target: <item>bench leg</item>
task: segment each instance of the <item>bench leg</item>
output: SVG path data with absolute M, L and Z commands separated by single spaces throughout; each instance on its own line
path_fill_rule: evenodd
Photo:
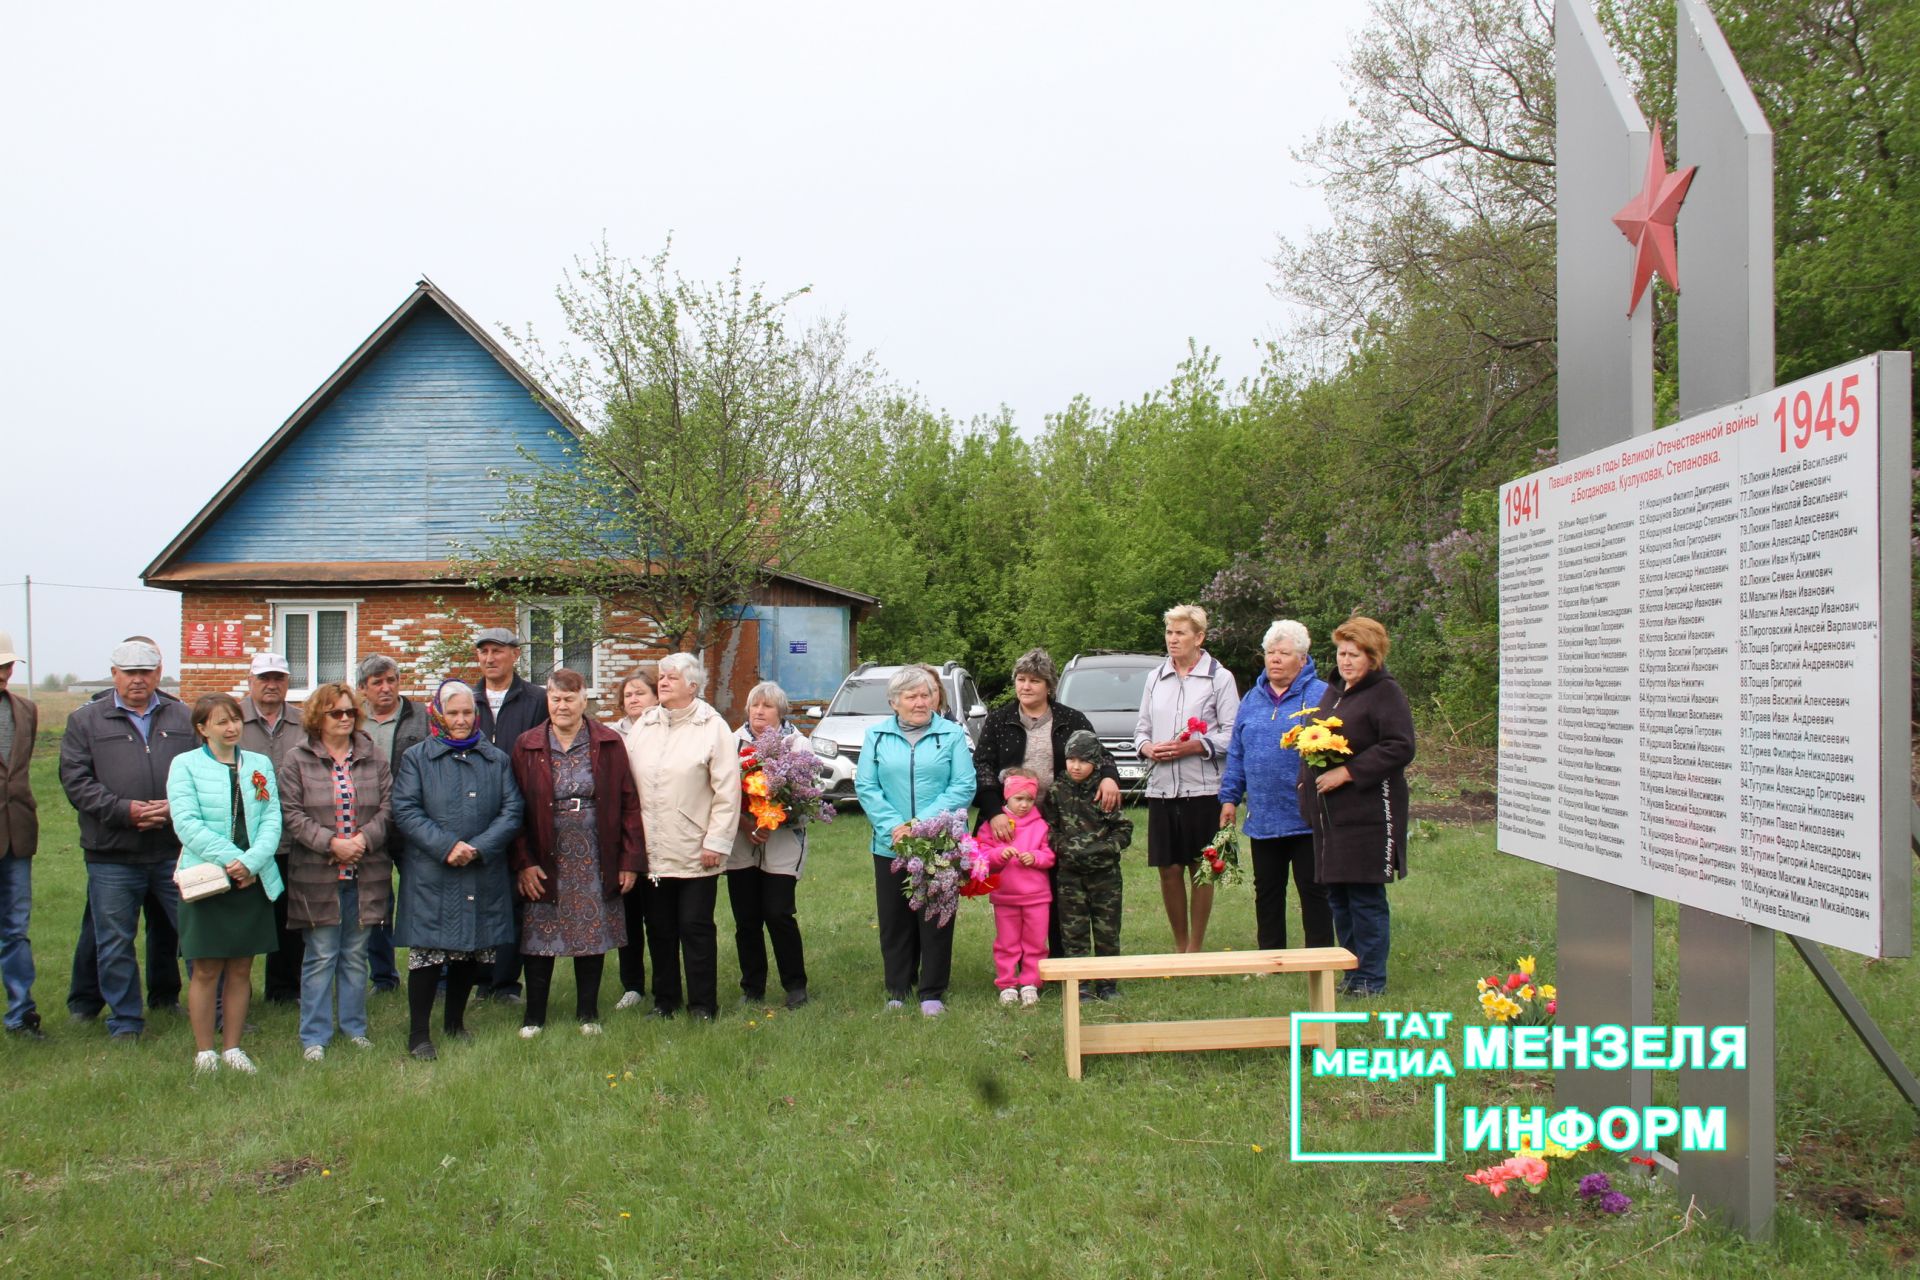
M 1062 982 L 1064 1049 L 1067 1074 L 1071 1080 L 1082 1080 L 1082 1059 L 1081 1055 L 1079 983 L 1078 979 L 1067 979 Z
M 1319 970 L 1308 973 L 1309 996 L 1308 1003 L 1310 1012 L 1333 1012 L 1335 1008 L 1334 1001 L 1334 985 L 1335 973 L 1331 970 Z M 1331 1052 L 1336 1048 L 1336 1023 L 1317 1023 L 1318 1047 Z

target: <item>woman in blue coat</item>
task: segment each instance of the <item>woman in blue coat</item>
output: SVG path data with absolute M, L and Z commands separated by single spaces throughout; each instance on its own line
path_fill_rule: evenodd
M 977 787 L 970 742 L 962 726 L 934 714 L 939 694 L 936 679 L 923 668 L 907 665 L 889 680 L 887 693 L 894 714 L 872 726 L 864 737 L 854 787 L 872 830 L 871 851 L 875 857 L 876 903 L 888 1009 L 900 1009 L 916 984 L 924 1016 L 941 1015 L 951 967 L 952 921 L 936 926 L 909 909 L 904 891 L 906 871 L 892 871 L 893 845 L 913 821 L 954 810 L 965 813 Z
M 1328 891 L 1316 878 L 1311 824 L 1302 815 L 1297 783 L 1300 767 L 1299 753 L 1278 745 L 1285 732 L 1308 721 L 1297 713 L 1320 706 L 1327 685 L 1316 674 L 1307 628 L 1295 620 L 1274 621 L 1263 639 L 1264 671 L 1242 701 L 1235 721 L 1220 789 L 1220 826 L 1232 826 L 1239 803 L 1246 802 L 1251 809 L 1243 828 L 1251 846 L 1258 948 L 1283 949 L 1287 947 L 1286 890 L 1290 871 L 1300 903 L 1305 947 L 1335 946 L 1335 933 Z
M 238 702 L 227 694 L 209 694 L 196 701 L 190 721 L 202 747 L 174 758 L 168 775 L 167 798 L 174 830 L 182 845 L 178 868 L 211 865 L 222 869 L 230 886 L 226 891 L 195 901 L 182 901 L 179 910 L 181 953 L 190 964 L 189 1015 L 196 1045 L 195 1071 L 212 1072 L 223 1064 L 248 1075 L 257 1069 L 239 1045 L 248 1013 L 254 957 L 279 947 L 271 902 L 284 891 L 274 857 L 280 841 L 281 817 L 274 766 L 267 756 L 239 750 L 243 716 Z M 224 985 L 224 1054 L 214 1052 L 217 1011 Z
M 428 1029 L 441 965 L 447 966 L 447 999 L 442 1026 L 449 1037 L 465 1038 L 465 1004 L 481 972 L 494 961 L 494 948 L 514 943 L 509 851 L 522 823 L 523 802 L 506 753 L 485 740 L 477 726 L 474 691 L 460 680 L 444 682 L 429 709 L 435 735 L 402 756 L 392 795 L 393 822 L 403 839 L 395 942 L 409 949 L 410 1054 L 423 1060 L 437 1057 Z

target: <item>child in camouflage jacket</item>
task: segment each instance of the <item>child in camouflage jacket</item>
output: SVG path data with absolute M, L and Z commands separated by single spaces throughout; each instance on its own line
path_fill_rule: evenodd
M 1099 805 L 1097 769 L 1102 759 L 1102 748 L 1095 734 L 1083 730 L 1074 732 L 1067 741 L 1065 771 L 1054 780 L 1047 799 L 1052 822 L 1051 844 L 1056 856 L 1055 908 L 1067 956 L 1119 955 L 1122 897 L 1121 853 L 1130 843 L 1134 824 L 1119 810 L 1107 812 Z M 1110 980 L 1080 987 L 1082 998 L 1112 999 L 1117 985 Z

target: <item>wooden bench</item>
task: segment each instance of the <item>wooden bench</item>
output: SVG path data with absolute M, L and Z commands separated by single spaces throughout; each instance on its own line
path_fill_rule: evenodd
M 1294 949 L 1158 954 L 1044 959 L 1040 964 L 1041 980 L 1062 982 L 1066 1069 L 1070 1079 L 1082 1079 L 1082 1055 L 1095 1054 L 1285 1047 L 1292 1043 L 1288 1016 L 1082 1025 L 1078 986 L 1084 981 L 1226 975 L 1304 973 L 1307 978 L 1309 1012 L 1334 1012 L 1334 974 L 1357 967 L 1357 958 L 1344 947 Z M 1330 1050 L 1336 1048 L 1336 1025 L 1330 1022 L 1302 1028 L 1302 1044 Z

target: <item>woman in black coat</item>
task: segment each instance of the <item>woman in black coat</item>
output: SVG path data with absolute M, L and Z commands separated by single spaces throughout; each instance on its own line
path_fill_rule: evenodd
M 1047 650 L 1036 648 L 1021 656 L 1013 667 L 1015 700 L 992 711 L 985 721 L 974 753 L 977 787 L 975 798 L 980 823 L 994 822 L 993 830 L 1004 842 L 1012 839 L 1012 819 L 1003 815 L 1002 771 L 1012 767 L 1030 767 L 1041 777 L 1040 793 L 1046 796 L 1053 778 L 1064 770 L 1066 742 L 1076 730 L 1094 731 L 1086 715 L 1053 699 L 1058 674 Z M 1116 767 L 1108 755 L 1098 767 L 1100 807 L 1111 813 L 1119 808 L 1122 800 Z M 1058 916 L 1055 912 L 1049 921 L 1049 955 L 1064 955 Z
M 1301 810 L 1312 826 L 1317 878 L 1327 887 L 1339 944 L 1353 951 L 1359 963 L 1346 979 L 1344 995 L 1375 996 L 1385 993 L 1391 932 L 1385 885 L 1406 875 L 1406 834 L 1409 800 L 1405 769 L 1415 756 L 1413 716 L 1405 694 L 1384 666 L 1389 644 L 1386 628 L 1371 618 L 1353 617 L 1334 630 L 1337 669 L 1316 712 L 1302 722 L 1337 716 L 1352 753 L 1344 763 L 1324 770 L 1302 763 L 1299 784 Z

